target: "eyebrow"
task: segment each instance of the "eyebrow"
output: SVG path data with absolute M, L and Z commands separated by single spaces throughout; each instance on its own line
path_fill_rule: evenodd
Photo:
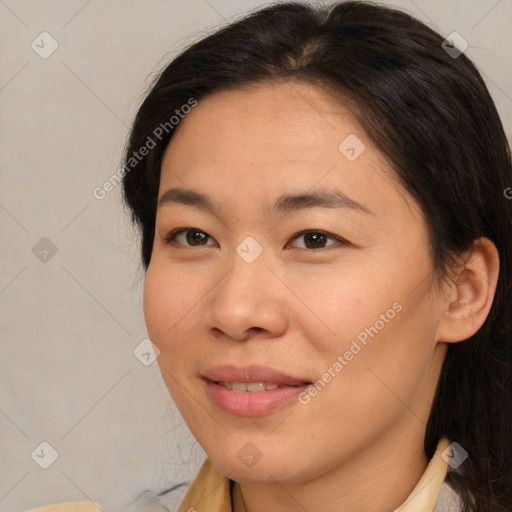
M 308 192 L 293 194 L 284 194 L 278 197 L 273 204 L 265 203 L 263 209 L 264 213 L 268 216 L 278 214 L 282 214 L 309 208 L 317 207 L 332 208 L 343 208 L 350 209 L 367 214 L 375 215 L 368 207 L 357 201 L 351 198 L 341 191 L 336 189 L 322 189 L 312 192 Z M 177 187 L 168 190 L 162 194 L 158 202 L 158 207 L 168 204 L 180 204 L 193 206 L 205 210 L 209 210 L 218 215 L 219 210 L 210 196 L 195 190 Z

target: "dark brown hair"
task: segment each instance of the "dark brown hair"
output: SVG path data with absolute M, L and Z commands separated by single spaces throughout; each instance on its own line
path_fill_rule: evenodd
M 450 261 L 480 236 L 493 240 L 500 254 L 500 271 L 496 294 L 489 316 L 481 329 L 469 340 L 449 345 L 428 424 L 424 447 L 429 459 L 442 435 L 460 444 L 470 455 L 449 481 L 462 498 L 465 512 L 510 512 L 512 508 L 512 205 L 503 192 L 512 185 L 510 150 L 498 113 L 479 72 L 463 53 L 455 59 L 442 47 L 443 37 L 404 12 L 366 2 L 349 1 L 318 8 L 304 3 L 283 3 L 261 9 L 188 47 L 161 72 L 141 106 L 134 121 L 125 156 L 126 164 L 142 146 L 152 146 L 147 155 L 128 168 L 123 180 L 125 202 L 141 232 L 143 266 L 147 268 L 151 257 L 162 156 L 174 132 L 168 121 L 175 111 L 216 91 L 281 80 L 304 81 L 332 91 L 345 104 L 349 104 L 369 138 L 388 159 L 405 189 L 418 201 L 429 224 L 432 259 L 436 274 L 447 277 Z M 156 131 L 166 121 L 168 129 Z

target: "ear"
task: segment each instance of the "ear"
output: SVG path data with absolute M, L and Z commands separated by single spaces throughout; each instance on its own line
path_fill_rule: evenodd
M 465 340 L 474 335 L 483 324 L 488 315 L 494 298 L 499 272 L 499 256 L 495 245 L 488 238 L 479 238 L 474 240 L 472 246 L 461 254 L 461 264 L 456 270 L 456 279 L 448 285 L 444 295 L 446 301 L 443 305 L 442 317 L 438 329 L 438 335 L 437 339 L 441 342 L 456 342 Z

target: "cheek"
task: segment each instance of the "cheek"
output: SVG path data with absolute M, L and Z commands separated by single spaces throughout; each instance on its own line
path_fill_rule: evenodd
M 149 266 L 146 274 L 144 286 L 144 314 L 149 337 L 159 348 L 163 352 L 167 351 L 171 344 L 180 337 L 176 335 L 188 323 L 182 321 L 186 316 L 193 313 L 194 291 L 196 287 L 190 280 L 186 281 L 177 277 L 173 273 L 152 261 Z
M 326 371 L 342 356 L 342 361 L 337 366 L 339 373 L 358 378 L 370 368 L 380 368 L 392 378 L 394 372 L 403 372 L 400 365 L 406 365 L 419 375 L 423 370 L 424 362 L 430 357 L 436 321 L 429 295 L 429 280 L 420 280 L 431 271 L 428 257 L 421 254 L 409 255 L 410 262 L 400 253 L 380 255 L 376 258 L 360 258 L 341 270 L 330 268 L 316 270 L 314 278 L 303 273 L 302 279 L 295 278 L 297 296 L 309 307 L 297 304 L 304 313 L 296 316 L 300 324 L 300 328 L 311 342 L 311 346 L 323 362 Z
M 412 403 L 430 377 L 430 363 L 433 356 L 436 319 L 426 282 L 415 294 L 411 294 L 409 284 L 405 279 L 388 281 L 372 280 L 373 286 L 360 288 L 343 286 L 343 292 L 354 292 L 349 296 L 333 291 L 325 303 L 326 320 L 332 319 L 331 327 L 336 334 L 323 338 L 321 347 L 318 340 L 314 342 L 324 358 L 324 373 L 318 388 L 323 389 L 322 382 L 334 382 L 327 385 L 322 398 L 314 406 L 332 411 L 342 423 L 355 416 L 370 422 L 373 417 L 389 418 L 404 411 L 403 403 Z M 338 407 L 343 402 L 343 409 Z
M 158 266 L 156 257 L 150 264 L 147 271 L 144 286 L 144 313 L 147 330 L 152 343 L 159 349 L 160 353 L 157 362 L 164 381 L 174 401 L 181 410 L 186 410 L 190 398 L 187 393 L 183 393 L 183 385 L 190 374 L 194 373 L 194 359 L 197 355 L 191 348 L 190 339 L 194 337 L 193 329 L 198 325 L 194 318 L 194 306 L 198 300 L 196 291 L 198 283 L 178 277 L 166 266 Z
M 158 278 L 158 273 L 155 269 L 154 265 L 150 262 L 146 275 L 144 285 L 144 315 L 147 329 L 151 340 L 160 347 L 160 342 L 165 330 L 170 328 L 164 324 L 167 312 L 172 316 L 174 313 L 173 305 L 165 285 L 162 284 L 162 280 Z
M 331 358 L 349 349 L 352 341 L 358 338 L 363 339 L 368 336 L 367 330 L 377 322 L 377 327 L 383 329 L 381 314 L 387 320 L 397 316 L 393 306 L 399 294 L 390 286 L 386 285 L 382 272 L 371 273 L 354 265 L 340 271 L 327 268 L 320 272 L 318 268 L 313 278 L 303 274 L 300 279 L 295 279 L 294 291 L 297 297 L 296 306 L 295 317 L 300 323 L 301 329 L 314 344 L 315 348 L 321 353 Z

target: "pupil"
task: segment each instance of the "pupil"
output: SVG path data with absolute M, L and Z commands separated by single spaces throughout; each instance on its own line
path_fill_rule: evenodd
M 317 245 L 322 244 L 322 243 L 325 239 L 325 235 L 324 235 L 320 233 L 311 233 L 306 235 L 306 239 L 313 241 L 310 243 L 306 243 L 306 246 L 309 247 L 312 245 L 316 247 Z
M 199 243 L 206 239 L 206 235 L 203 233 L 199 231 L 188 231 L 187 236 L 187 241 L 190 243 Z

